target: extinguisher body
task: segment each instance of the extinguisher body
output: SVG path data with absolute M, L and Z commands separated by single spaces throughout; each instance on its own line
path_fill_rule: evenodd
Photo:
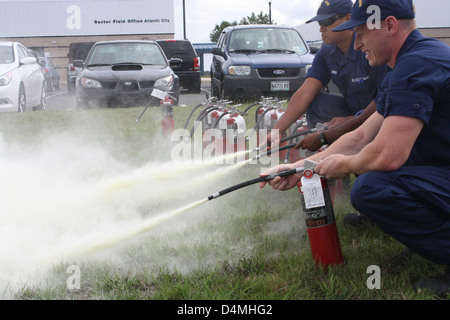
M 170 136 L 174 130 L 174 118 L 173 105 L 173 101 L 168 97 L 165 98 L 165 99 L 160 102 L 162 119 L 162 129 L 163 135 L 168 136 Z
M 342 264 L 344 261 L 341 247 L 331 198 L 327 180 L 326 178 L 320 178 L 320 181 L 323 192 L 324 206 L 312 208 L 308 208 L 305 198 L 303 186 L 305 182 L 304 177 L 298 185 L 301 199 L 302 207 L 305 217 L 306 226 L 312 254 L 313 258 L 317 265 L 321 265 L 325 267 Z

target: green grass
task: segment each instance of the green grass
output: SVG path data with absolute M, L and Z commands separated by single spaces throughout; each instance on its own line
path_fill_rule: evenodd
M 413 291 L 413 284 L 421 278 L 438 273 L 443 269 L 417 256 L 401 257 L 403 246 L 373 226 L 351 227 L 342 225 L 343 215 L 353 210 L 346 195 L 337 196 L 334 208 L 345 264 L 331 268 L 325 273 L 322 267 L 317 267 L 312 259 L 298 193 L 295 189 L 284 193 L 252 186 L 207 203 L 125 244 L 92 259 L 60 261 L 44 274 L 42 281 L 21 283 L 13 292 L 13 299 L 40 299 L 177 300 L 416 300 L 438 299 L 429 293 Z M 130 168 L 138 169 L 154 161 L 166 161 L 170 155 L 170 145 L 156 143 L 162 139 L 160 135 L 159 108 L 149 108 L 140 123 L 135 122 L 142 108 L 107 110 L 88 110 L 0 114 L 0 145 L 9 150 L 26 150 L 28 154 L 38 153 L 47 142 L 58 139 L 69 144 L 78 141 L 105 151 L 112 159 Z M 208 195 L 223 188 L 257 176 L 260 170 L 260 166 L 252 165 L 237 170 L 231 174 L 205 183 L 197 193 L 188 189 L 182 194 L 174 194 L 173 199 L 198 200 L 199 194 Z M 81 272 L 81 289 L 69 290 L 66 284 L 68 276 L 66 270 L 70 264 L 79 265 Z M 371 264 L 381 268 L 381 290 L 368 290 L 366 283 L 368 278 L 367 269 Z M 175 111 L 176 127 L 181 129 L 193 107 L 177 107 Z M 166 206 L 162 199 L 161 202 L 142 205 L 142 211 L 151 210 L 145 206 Z M 255 124 L 250 115 L 248 125 L 249 129 Z M 183 175 L 173 180 L 173 184 L 180 183 Z M 1 156 L 9 156 L 3 151 Z

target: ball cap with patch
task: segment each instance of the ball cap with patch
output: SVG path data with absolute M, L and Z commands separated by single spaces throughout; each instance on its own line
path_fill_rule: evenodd
M 346 14 L 351 12 L 352 8 L 352 0 L 326 0 L 322 2 L 320 7 L 317 12 L 316 16 L 306 22 L 309 23 L 315 21 L 320 21 L 328 19 L 338 14 Z
M 381 16 L 380 17 L 382 21 L 391 16 L 392 16 L 398 19 L 411 19 L 415 18 L 415 11 L 412 0 L 356 0 L 351 11 L 351 19 L 339 26 L 333 29 L 333 31 L 341 31 L 351 29 L 355 27 L 369 22 L 369 20 L 373 19 L 374 14 L 379 10 Z

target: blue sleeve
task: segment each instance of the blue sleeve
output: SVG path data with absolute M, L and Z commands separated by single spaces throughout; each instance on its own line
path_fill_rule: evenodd
M 323 46 L 317 53 L 313 61 L 312 67 L 310 68 L 306 77 L 307 78 L 309 77 L 314 78 L 322 82 L 323 86 L 329 85 L 328 84 L 331 79 L 330 71 L 325 57 L 326 57 L 328 51 L 326 46 Z
M 386 98 L 384 112 L 384 117 L 396 115 L 413 117 L 421 119 L 428 124 L 433 111 L 434 100 L 438 94 L 438 89 L 445 80 L 446 74 L 434 65 L 421 57 L 413 56 L 402 58 L 401 63 L 398 61 L 389 81 L 389 88 L 386 94 Z

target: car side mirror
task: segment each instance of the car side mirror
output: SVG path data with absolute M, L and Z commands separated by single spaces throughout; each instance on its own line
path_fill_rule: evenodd
M 213 55 L 218 55 L 224 58 L 225 59 L 227 59 L 227 57 L 225 53 L 223 52 L 221 48 L 217 47 L 213 48 L 211 52 L 212 52 Z
M 84 66 L 84 61 L 82 60 L 74 60 L 73 63 L 74 67 L 81 68 L 85 67 Z
M 316 54 L 319 50 L 320 48 L 316 46 L 310 46 L 310 50 L 311 54 Z

